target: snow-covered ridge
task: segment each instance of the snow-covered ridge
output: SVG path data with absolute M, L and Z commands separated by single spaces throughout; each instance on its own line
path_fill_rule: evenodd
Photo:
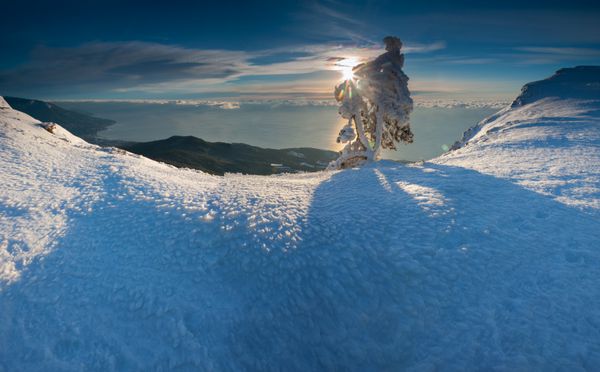
M 587 208 L 600 209 L 600 189 L 598 185 L 600 169 L 593 164 L 600 164 L 600 66 L 580 66 L 560 70 L 550 78 L 524 85 L 520 96 L 510 105 L 466 131 L 462 140 L 455 144 L 452 151 L 434 161 L 439 163 L 461 165 L 486 173 L 509 178 L 529 188 L 555 197 L 565 203 Z
M 524 86 L 520 95 L 515 100 L 512 105 L 515 107 L 535 102 L 537 100 L 553 97 L 563 99 L 600 99 L 600 66 L 578 66 L 573 68 L 564 68 L 557 71 L 552 77 L 539 81 L 529 83 Z
M 2 96 L 0 96 L 0 109 L 5 109 L 3 110 L 11 109 L 10 105 L 8 104 Z
M 478 124 L 465 132 L 461 141 L 458 141 L 454 146 L 455 149 L 461 147 L 475 136 L 480 135 L 488 128 L 488 124 L 497 123 L 499 118 L 508 113 L 510 113 L 522 106 L 543 100 L 546 102 L 560 100 L 569 100 L 573 103 L 584 100 L 593 105 L 600 101 L 600 66 L 579 66 L 572 68 L 564 68 L 559 70 L 552 76 L 546 79 L 530 83 L 524 85 L 519 96 L 514 100 L 510 106 L 505 107 L 497 113 L 483 120 Z M 550 112 L 554 113 L 557 111 L 550 108 Z
M 476 128 L 464 146 L 430 162 L 405 166 L 391 161 L 345 171 L 273 176 L 211 176 L 195 171 L 178 169 L 114 149 L 98 147 L 77 139 L 59 127 L 51 134 L 33 118 L 0 104 L 0 370 L 383 370 L 592 370 L 600 364 L 600 286 L 600 201 L 598 97 L 541 97 L 533 102 L 506 108 Z

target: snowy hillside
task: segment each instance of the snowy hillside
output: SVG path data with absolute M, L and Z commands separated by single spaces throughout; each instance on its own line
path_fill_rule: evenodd
M 389 162 L 345 171 L 273 176 L 211 176 L 195 171 L 178 169 L 118 150 L 90 145 L 59 127 L 51 134 L 34 119 L 0 103 L 0 370 L 300 370 L 592 370 L 600 366 L 600 113 L 599 70 L 591 68 L 583 75 L 591 88 L 585 95 L 567 96 L 545 88 L 503 110 L 471 130 L 460 148 L 432 161 L 409 166 Z M 562 70 L 561 92 L 568 92 L 570 70 Z
M 527 188 L 554 198 L 562 203 L 583 208 L 600 209 L 600 66 L 580 66 L 575 68 L 562 69 L 550 78 L 525 85 L 520 96 L 510 105 L 466 132 L 459 150 L 451 152 L 435 160 L 435 163 L 468 167 L 483 173 L 510 179 L 514 182 Z

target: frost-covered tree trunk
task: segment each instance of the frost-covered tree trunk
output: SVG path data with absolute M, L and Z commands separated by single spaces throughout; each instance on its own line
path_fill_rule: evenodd
M 360 165 L 366 162 L 379 160 L 382 149 L 396 149 L 396 142 L 412 143 L 413 135 L 410 129 L 409 118 L 413 108 L 413 104 L 408 87 L 408 78 L 402 70 L 404 62 L 404 55 L 400 52 L 402 45 L 401 41 L 396 37 L 385 37 L 384 41 L 387 52 L 381 55 L 374 60 L 357 66 L 353 70 L 353 77 L 336 86 L 334 93 L 336 100 L 340 103 L 339 112 L 342 117 L 348 119 L 348 123 L 340 131 L 337 141 L 341 143 L 347 143 L 338 159 L 329 164 L 329 169 L 335 169 L 347 168 Z

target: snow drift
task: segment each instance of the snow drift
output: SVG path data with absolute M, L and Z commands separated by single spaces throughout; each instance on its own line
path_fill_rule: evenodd
M 90 145 L 58 127 L 52 135 L 35 120 L 0 103 L 0 370 L 436 370 L 516 370 L 593 369 L 600 364 L 600 251 L 600 96 L 595 88 L 577 97 L 556 96 L 550 83 L 542 83 L 535 92 L 476 126 L 456 150 L 427 163 L 406 166 L 391 162 L 342 171 L 265 177 L 233 175 L 218 177 L 172 167 L 118 150 Z M 561 91 L 569 87 L 570 75 L 583 73 L 584 86 L 598 84 L 598 68 L 561 70 Z

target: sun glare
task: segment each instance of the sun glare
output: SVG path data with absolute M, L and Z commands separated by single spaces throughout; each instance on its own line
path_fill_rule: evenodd
M 341 68 L 342 75 L 344 80 L 352 80 L 354 76 L 353 71 L 352 72 L 353 67 L 349 66 L 345 66 Z
M 342 74 L 343 81 L 344 80 L 351 80 L 354 78 L 353 69 L 358 63 L 357 59 L 354 57 L 349 57 L 338 62 L 336 65 L 338 69 Z

